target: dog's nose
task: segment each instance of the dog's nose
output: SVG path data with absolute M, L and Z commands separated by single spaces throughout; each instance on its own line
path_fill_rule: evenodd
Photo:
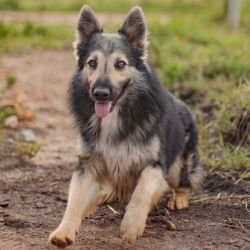
M 94 96 L 97 99 L 95 100 L 103 101 L 108 100 L 110 96 L 110 90 L 106 88 L 95 88 L 93 92 Z

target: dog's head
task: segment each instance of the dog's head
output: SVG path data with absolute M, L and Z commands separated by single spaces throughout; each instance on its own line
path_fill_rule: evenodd
M 102 118 L 108 115 L 116 104 L 126 95 L 127 91 L 133 84 L 139 68 L 145 63 L 147 51 L 147 28 L 142 10 L 138 7 L 134 7 L 129 13 L 117 34 L 109 34 L 103 33 L 98 21 L 93 12 L 87 5 L 81 9 L 77 28 L 77 38 L 74 44 L 76 57 L 78 62 L 79 69 L 82 71 L 83 83 L 87 85 L 90 97 L 95 104 L 95 111 L 97 116 Z

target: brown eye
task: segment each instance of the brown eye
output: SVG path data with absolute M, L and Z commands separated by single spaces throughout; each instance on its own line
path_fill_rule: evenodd
M 88 63 L 88 64 L 92 69 L 96 69 L 97 65 L 97 61 L 95 60 L 90 60 Z
M 115 67 L 116 69 L 120 70 L 124 69 L 126 65 L 127 65 L 125 61 L 119 60 L 121 61 L 116 62 Z

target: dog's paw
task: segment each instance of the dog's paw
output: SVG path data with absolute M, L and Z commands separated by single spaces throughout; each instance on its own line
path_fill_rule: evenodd
M 64 248 L 72 244 L 75 240 L 75 236 L 77 232 L 77 231 L 72 229 L 68 227 L 61 227 L 59 226 L 54 232 L 53 231 L 49 237 L 49 242 L 54 245 L 58 247 L 59 248 Z
M 122 240 L 125 242 L 131 243 L 135 241 L 137 238 L 143 234 L 146 224 L 146 217 L 148 217 L 138 213 L 131 214 L 133 213 L 125 213 L 125 215 L 122 221 L 120 229 Z
M 175 197 L 171 197 L 168 201 L 167 207 L 171 210 L 173 210 L 178 209 L 176 210 L 187 209 L 189 206 L 188 195 L 184 193 L 177 193 Z

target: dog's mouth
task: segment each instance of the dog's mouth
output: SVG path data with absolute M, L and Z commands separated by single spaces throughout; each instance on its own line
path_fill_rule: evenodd
M 112 103 L 111 101 L 101 102 L 96 101 L 95 104 L 95 112 L 97 116 L 97 117 L 102 118 L 106 117 L 112 110 Z
M 126 89 L 130 82 L 130 79 L 123 83 L 123 85 L 120 91 L 118 90 L 113 89 L 113 94 L 106 100 L 97 100 L 97 98 L 93 97 L 93 99 L 95 103 L 95 113 L 97 117 L 102 118 L 103 118 L 110 114 L 114 108 L 114 107 L 118 101 L 124 94 Z

